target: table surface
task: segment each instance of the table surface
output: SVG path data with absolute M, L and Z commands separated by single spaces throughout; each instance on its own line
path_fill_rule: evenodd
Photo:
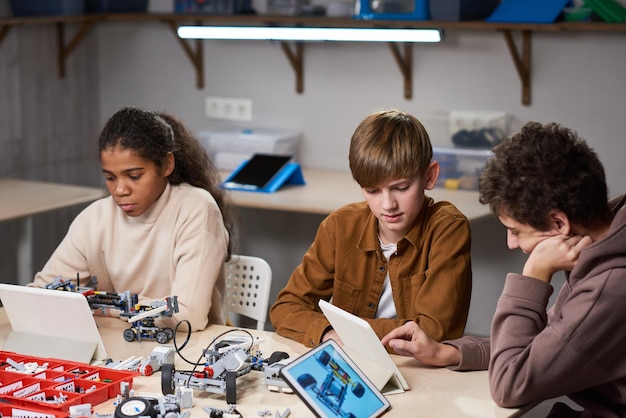
M 364 200 L 360 187 L 353 179 L 349 172 L 334 170 L 302 168 L 303 175 L 306 185 L 285 185 L 275 193 L 268 193 L 249 191 L 230 191 L 234 204 L 241 207 L 319 214 L 327 214 L 348 203 Z M 490 215 L 488 207 L 479 203 L 477 191 L 453 190 L 438 187 L 425 193 L 437 201 L 447 200 L 456 205 L 471 221 Z M 223 178 L 229 173 L 222 173 Z
M 0 178 L 0 221 L 5 221 L 20 218 L 95 200 L 104 196 L 104 188 L 98 188 L 16 179 Z
M 241 207 L 319 214 L 327 214 L 348 203 L 362 201 L 363 197 L 360 187 L 353 180 L 349 172 L 335 170 L 311 169 L 303 168 L 303 174 L 306 186 L 286 185 L 274 193 L 249 192 L 245 191 L 230 191 L 234 204 Z M 0 178 L 0 221 L 15 219 L 95 200 L 105 195 L 104 189 L 89 187 L 16 179 Z M 450 190 L 439 187 L 426 192 L 437 201 L 446 200 L 452 202 L 472 221 L 489 215 L 488 207 L 479 203 L 477 191 Z
M 496 417 L 519 416 L 523 410 L 499 408 L 490 398 L 487 371 L 469 372 L 455 372 L 442 368 L 434 368 L 420 365 L 415 359 L 392 355 L 411 388 L 402 394 L 387 395 L 392 407 L 384 417 Z M 297 395 L 269 391 L 264 384 L 262 372 L 253 371 L 237 379 L 237 409 L 244 418 L 258 417 L 260 411 L 269 410 L 273 418 L 277 410 L 283 411 L 288 407 L 291 411 L 291 417 L 314 417 Z M 96 317 L 97 322 L 109 356 L 114 360 L 124 360 L 132 356 L 148 356 L 158 343 L 146 340 L 139 342 L 126 342 L 121 334 L 128 326 L 121 319 Z M 253 335 L 263 339 L 260 348 L 265 358 L 275 351 L 285 351 L 293 358 L 308 350 L 305 346 L 268 331 L 246 330 Z M 197 361 L 203 351 L 220 333 L 234 328 L 212 325 L 203 331 L 192 334 L 188 345 L 182 350 L 182 354 L 191 361 Z M 194 390 L 194 405 L 191 411 L 191 417 L 209 417 L 202 407 L 227 408 L 225 396 Z M 136 396 L 142 393 L 161 394 L 161 373 L 157 372 L 150 376 L 139 376 L 134 378 L 132 387 Z M 4 344 L 10 329 L 4 310 L 0 308 L 0 343 Z M 112 414 L 115 410 L 114 399 L 95 406 L 94 411 L 100 414 Z M 176 355 L 175 368 L 189 371 L 193 367 L 186 364 L 180 357 Z M 179 332 L 178 346 L 185 337 Z M 239 330 L 238 335 L 245 334 Z

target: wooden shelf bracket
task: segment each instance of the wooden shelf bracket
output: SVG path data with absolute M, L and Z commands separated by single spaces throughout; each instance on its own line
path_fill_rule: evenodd
M 525 30 L 521 31 L 521 53 L 518 49 L 512 34 L 510 30 L 503 30 L 507 45 L 520 79 L 522 86 L 522 104 L 528 106 L 531 104 L 531 38 L 532 32 L 529 30 Z
M 403 56 L 397 43 L 390 42 L 389 45 L 391 51 L 403 77 L 404 81 L 404 96 L 407 100 L 412 98 L 412 49 L 412 43 L 404 43 L 404 56 Z
M 58 76 L 64 78 L 66 70 L 65 64 L 68 57 L 83 39 L 91 28 L 99 22 L 118 21 L 141 22 L 160 22 L 169 26 L 195 69 L 196 75 L 196 85 L 200 90 L 205 85 L 203 44 L 201 39 L 192 40 L 182 39 L 177 35 L 178 25 L 190 22 L 200 26 L 206 23 L 213 25 L 241 25 L 248 26 L 252 24 L 264 26 L 329 26 L 346 27 L 377 27 L 379 22 L 356 21 L 350 18 L 334 18 L 303 16 L 265 16 L 261 15 L 239 16 L 217 15 L 200 17 L 174 13 L 140 13 L 118 14 L 113 13 L 72 16 L 24 17 L 0 17 L 0 46 L 13 26 L 37 24 L 56 24 L 58 47 Z M 521 83 L 521 103 L 527 106 L 531 104 L 531 42 L 532 32 L 558 32 L 565 31 L 626 33 L 626 25 L 618 23 L 594 22 L 559 22 L 551 24 L 516 23 L 501 23 L 495 24 L 481 21 L 443 22 L 389 21 L 389 27 L 436 27 L 440 29 L 494 31 L 502 32 Z M 412 43 L 390 42 L 389 47 L 402 75 L 404 96 L 407 100 L 412 98 L 413 48 Z M 304 43 L 296 41 L 281 41 L 281 47 L 295 74 L 296 93 L 304 93 Z M 66 45 L 65 24 L 81 24 Z
M 2 25 L 0 28 L 0 46 L 8 33 L 10 31 L 11 27 L 10 25 Z
M 96 22 L 95 20 L 84 20 L 77 31 L 67 45 L 65 43 L 65 22 L 56 22 L 58 47 L 58 75 L 60 78 L 64 78 L 66 73 L 65 68 L 65 61 L 83 39 Z
M 296 80 L 296 92 L 300 94 L 304 92 L 304 81 L 303 77 L 304 67 L 304 47 L 302 42 L 295 42 L 294 44 L 295 50 L 292 50 L 288 42 L 281 42 L 280 45 L 288 60 L 295 74 Z
M 195 49 L 189 44 L 193 41 L 188 41 L 179 37 L 177 33 L 178 26 L 175 20 L 163 20 L 170 28 L 192 64 L 196 72 L 196 85 L 198 89 L 204 89 L 204 75 L 203 46 L 201 38 L 194 41 L 195 45 Z

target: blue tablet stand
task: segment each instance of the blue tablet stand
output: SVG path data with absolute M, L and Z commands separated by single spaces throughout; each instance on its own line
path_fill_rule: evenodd
M 233 190 L 258 192 L 269 193 L 277 192 L 283 185 L 289 184 L 294 185 L 306 185 L 299 163 L 291 162 L 284 165 L 272 178 L 267 184 L 262 187 L 258 187 L 250 185 L 239 184 L 230 182 L 230 179 L 245 165 L 245 161 L 241 166 L 234 170 L 221 184 L 222 188 Z
M 489 22 L 536 23 L 553 23 L 557 18 L 569 1 L 570 0 L 503 0 L 490 16 L 485 20 Z

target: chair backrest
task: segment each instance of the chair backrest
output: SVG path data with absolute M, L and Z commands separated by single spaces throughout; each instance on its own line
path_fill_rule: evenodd
M 264 259 L 257 257 L 241 255 L 232 255 L 231 259 L 225 263 L 226 289 L 228 308 L 229 314 L 234 313 L 248 317 L 257 321 L 257 330 L 262 330 L 264 329 L 269 307 L 269 300 L 272 277 L 271 267 Z

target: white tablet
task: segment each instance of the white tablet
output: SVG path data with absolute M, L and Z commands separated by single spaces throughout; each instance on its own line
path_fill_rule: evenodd
M 55 290 L 0 283 L 0 299 L 12 329 L 3 346 L 3 350 L 23 354 L 97 364 L 107 359 L 106 351 L 87 299 L 83 294 L 67 291 Z
M 324 300 L 320 300 L 318 305 L 334 329 L 342 340 L 343 348 L 349 355 L 385 395 L 404 392 L 409 386 L 369 323 L 363 319 L 329 303 Z
M 317 417 L 368 418 L 379 417 L 390 409 L 390 403 L 340 347 L 332 340 L 328 340 L 279 369 L 283 379 L 304 402 Z

